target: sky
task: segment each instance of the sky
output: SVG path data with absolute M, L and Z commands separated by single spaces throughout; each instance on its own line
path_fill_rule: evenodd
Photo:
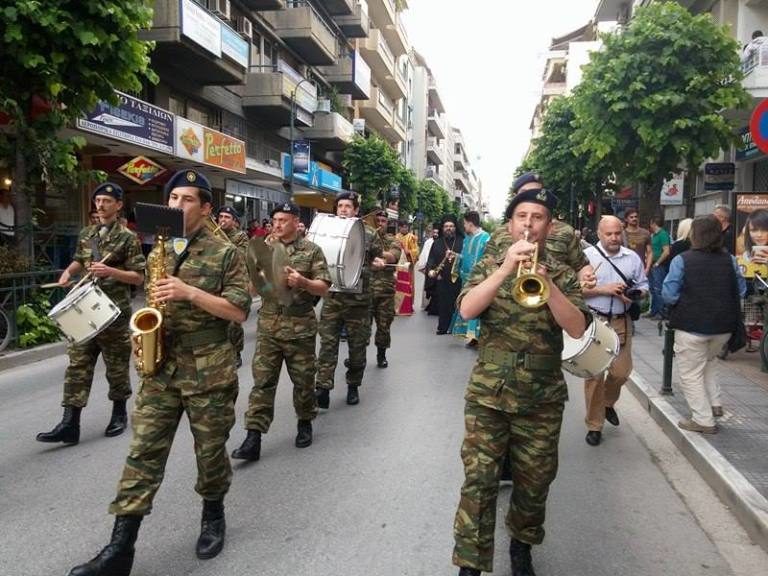
M 403 16 L 408 37 L 415 50 L 424 56 L 434 75 L 450 124 L 462 131 L 472 164 L 483 185 L 491 216 L 499 217 L 503 211 L 514 172 L 526 152 L 530 139 L 530 123 L 535 107 L 541 96 L 542 80 L 547 52 L 552 38 L 564 35 L 586 24 L 594 14 L 599 0 L 470 0 L 408 0 L 409 7 Z

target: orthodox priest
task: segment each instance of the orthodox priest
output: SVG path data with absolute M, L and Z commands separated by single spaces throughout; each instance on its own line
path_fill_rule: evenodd
M 461 280 L 458 273 L 452 275 L 452 268 L 463 248 L 463 237 L 457 227 L 456 217 L 452 215 L 445 215 L 442 220 L 438 237 L 433 243 L 427 263 L 427 276 L 436 282 L 434 290 L 438 300 L 438 313 L 439 319 L 436 335 L 443 335 L 449 332 L 451 320 L 455 310 L 455 303 L 461 288 Z

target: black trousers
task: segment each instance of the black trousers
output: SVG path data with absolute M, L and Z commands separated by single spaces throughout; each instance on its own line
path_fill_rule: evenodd
M 449 329 L 452 317 L 454 313 L 455 309 L 456 300 L 461 290 L 461 281 L 457 279 L 456 283 L 452 283 L 449 278 L 444 278 L 437 281 L 436 291 L 438 298 L 438 302 L 439 318 L 437 330 L 441 332 L 445 332 Z

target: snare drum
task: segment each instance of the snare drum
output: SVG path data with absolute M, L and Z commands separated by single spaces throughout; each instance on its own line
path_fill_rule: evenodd
M 333 285 L 330 290 L 339 291 L 355 290 L 360 279 L 365 257 L 365 230 L 362 221 L 358 218 L 347 218 L 321 213 L 315 217 L 307 233 L 307 239 L 321 247 L 326 259 Z
M 107 327 L 120 315 L 120 311 L 106 294 L 93 282 L 89 282 L 73 290 L 49 312 L 48 317 L 55 322 L 71 343 L 78 344 L 84 343 L 94 337 Z
M 618 335 L 610 326 L 593 315 L 593 320 L 580 339 L 571 338 L 564 330 L 563 335 L 562 368 L 567 371 L 581 378 L 588 378 L 596 376 L 607 370 L 618 355 L 620 350 L 620 341 Z

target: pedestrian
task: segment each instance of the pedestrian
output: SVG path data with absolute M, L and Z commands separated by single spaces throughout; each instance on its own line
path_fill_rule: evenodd
M 557 474 L 558 443 L 567 391 L 561 368 L 562 336 L 564 330 L 573 338 L 581 338 L 591 317 L 581 295 L 581 289 L 574 272 L 547 254 L 544 246 L 558 199 L 545 189 L 524 190 L 513 197 L 507 209 L 507 234 L 498 248 L 500 256 L 486 254 L 475 267 L 459 298 L 459 310 L 464 319 L 481 318 L 484 327 L 480 334 L 479 351 L 465 394 L 465 434 L 461 452 L 465 475 L 459 506 L 455 517 L 453 563 L 460 567 L 459 576 L 478 576 L 483 572 L 492 572 L 496 508 L 502 462 L 506 455 L 510 456 L 513 484 L 506 524 L 512 540 L 509 549 L 514 576 L 533 575 L 531 546 L 542 542 L 544 535 L 543 523 L 549 486 Z M 535 245 L 540 255 L 537 273 L 550 291 L 548 302 L 537 308 L 523 308 L 513 297 L 513 280 L 521 264 L 529 266 Z
M 104 362 L 109 389 L 108 398 L 113 402 L 112 415 L 104 433 L 108 438 L 122 434 L 127 426 L 126 402 L 131 395 L 129 368 L 131 349 L 129 322 L 131 314 L 131 300 L 130 287 L 140 285 L 144 280 L 145 259 L 141 251 L 137 236 L 117 221 L 123 206 L 124 192 L 120 186 L 111 182 L 104 182 L 93 191 L 92 198 L 99 215 L 99 225 L 87 225 L 79 233 L 76 251 L 72 261 L 59 277 L 58 282 L 62 287 L 68 286 L 72 277 L 82 272 L 89 272 L 99 287 L 121 312 L 108 327 L 87 341 L 68 346 L 69 364 L 65 373 L 62 405 L 64 409 L 62 419 L 52 430 L 38 434 L 36 438 L 39 442 L 73 444 L 79 443 L 81 410 L 87 405 L 97 360 L 100 354 Z
M 640 258 L 644 266 L 648 265 L 652 259 L 651 238 L 650 232 L 646 229 L 639 226 L 639 210 L 635 207 L 630 207 L 625 210 L 624 215 L 625 228 L 624 229 L 624 246 L 635 252 Z
M 304 238 L 306 235 L 306 226 L 303 222 L 299 221 L 297 225 L 297 233 L 299 238 Z
M 224 498 L 230 487 L 232 472 L 225 446 L 235 419 L 234 405 L 238 389 L 234 347 L 226 336 L 229 321 L 245 321 L 251 302 L 247 287 L 247 277 L 241 256 L 235 247 L 214 236 L 204 223 L 211 218 L 212 196 L 210 183 L 201 172 L 183 169 L 172 176 L 165 188 L 168 207 L 184 210 L 186 241 L 168 240 L 165 261 L 159 262 L 159 251 L 153 251 L 149 258 L 146 288 L 151 300 L 164 304 L 163 325 L 169 340 L 164 350 L 165 357 L 154 376 L 143 376 L 132 417 L 134 434 L 116 496 L 109 509 L 116 517 L 110 543 L 91 561 L 73 569 L 68 576 L 129 576 L 132 567 L 138 531 L 143 518 L 151 512 L 154 497 L 162 482 L 166 463 L 181 416 L 186 413 L 193 437 L 197 468 L 196 490 L 203 500 L 201 530 L 196 546 L 196 556 L 201 559 L 213 558 L 223 549 L 225 534 Z
M 11 201 L 11 193 L 9 189 L 4 188 L 0 190 L 0 246 L 4 245 L 13 246 L 15 239 L 15 209 Z
M 384 268 L 385 261 L 377 254 L 384 252 L 372 227 L 365 225 L 366 248 L 364 265 L 357 286 L 348 291 L 341 291 L 333 285 L 324 299 L 319 322 L 320 350 L 317 363 L 317 374 L 315 380 L 315 390 L 319 409 L 329 409 L 330 392 L 334 387 L 334 377 L 337 365 L 342 328 L 346 329 L 346 339 L 348 343 L 349 357 L 345 362 L 347 390 L 346 404 L 351 405 L 359 404 L 359 388 L 362 384 L 366 363 L 366 350 L 370 340 L 371 324 L 370 310 L 372 305 L 371 282 L 371 270 Z M 346 218 L 356 218 L 359 210 L 359 195 L 353 192 L 342 192 L 335 198 L 335 216 Z
M 434 290 L 435 281 L 427 275 L 426 265 L 433 243 L 439 236 L 440 231 L 438 225 L 430 225 L 431 233 L 424 243 L 416 267 L 417 270 L 425 275 L 425 279 L 423 285 L 421 308 L 426 311 L 430 315 L 437 315 L 437 299 Z
M 474 266 L 484 254 L 486 245 L 490 238 L 490 234 L 481 228 L 480 216 L 477 211 L 469 211 L 464 214 L 463 225 L 466 236 L 460 256 L 459 272 L 462 283 L 466 283 Z M 467 347 L 477 347 L 480 328 L 479 318 L 465 321 L 457 311 L 452 319 L 451 328 L 452 334 L 466 339 Z
M 663 282 L 668 270 L 670 246 L 670 235 L 663 227 L 664 221 L 661 216 L 654 216 L 651 220 L 651 241 L 652 255 L 651 262 L 646 264 L 646 274 L 649 280 L 651 295 L 651 307 L 645 318 L 653 320 L 660 320 L 663 314 L 664 304 L 661 293 Z
M 691 230 L 691 249 L 675 257 L 671 262 L 669 273 L 663 282 L 663 298 L 671 308 L 669 326 L 675 330 L 674 350 L 680 377 L 680 386 L 692 415 L 677 424 L 681 429 L 707 434 L 715 434 L 718 430 L 715 419 L 723 415 L 720 385 L 715 373 L 715 358 L 737 327 L 740 310 L 740 299 L 746 294 L 746 285 L 734 257 L 723 248 L 722 228 L 716 216 L 711 215 L 694 218 Z
M 437 240 L 433 243 L 427 263 L 427 275 L 432 277 L 436 281 L 435 288 L 438 300 L 438 322 L 436 335 L 444 335 L 449 333 L 452 319 L 456 309 L 456 299 L 461 289 L 461 280 L 458 274 L 453 273 L 454 263 L 458 264 L 458 259 L 463 247 L 463 233 L 457 230 L 457 218 L 452 215 L 445 215 L 442 220 L 440 234 Z
M 713 214 L 718 220 L 721 226 L 723 238 L 723 246 L 729 253 L 734 254 L 735 248 L 735 236 L 731 222 L 732 216 L 731 208 L 722 204 L 715 207 Z
M 281 369 L 284 361 L 293 385 L 293 403 L 298 420 L 295 447 L 302 448 L 310 446 L 313 440 L 312 421 L 316 417 L 318 409 L 314 386 L 317 321 L 314 308 L 317 298 L 325 297 L 332 282 L 326 260 L 320 247 L 306 239 L 298 237 L 299 207 L 289 202 L 276 206 L 271 215 L 274 231 L 267 243 L 281 243 L 287 254 L 288 263 L 285 267 L 286 282 L 292 293 L 292 304 L 284 305 L 279 302 L 274 289 L 260 293 L 262 301 L 258 322 L 258 338 L 252 364 L 253 384 L 245 417 L 246 438 L 232 454 L 232 458 L 254 461 L 260 460 L 261 436 L 268 432 L 274 418 L 275 397 Z M 249 254 L 247 261 L 250 278 L 259 274 L 268 263 L 258 262 Z
M 393 266 L 383 266 L 379 269 L 372 270 L 371 288 L 372 296 L 372 318 L 376 325 L 374 340 L 377 351 L 377 367 L 382 368 L 388 367 L 388 360 L 386 356 L 387 349 L 391 347 L 391 327 L 395 314 L 395 274 Z M 388 221 L 387 212 L 381 208 L 374 215 L 376 226 L 374 242 L 382 248 L 381 258 L 389 265 L 395 264 L 400 260 L 401 249 L 393 234 L 387 231 Z
M 100 223 L 98 209 L 97 211 L 94 207 L 89 213 L 89 223 L 92 225 L 99 225 Z
M 217 213 L 217 224 L 221 231 L 223 231 L 228 241 L 234 245 L 239 251 L 243 258 L 244 263 L 249 240 L 248 235 L 239 228 L 240 216 L 236 209 L 230 206 L 222 206 Z M 244 348 L 245 333 L 241 322 L 231 322 L 228 329 L 228 333 L 231 341 L 235 347 L 237 355 L 236 368 L 242 367 L 242 352 Z
M 690 232 L 693 219 L 691 218 L 683 218 L 678 224 L 675 240 L 670 247 L 669 262 L 676 256 L 690 249 L 691 244 L 690 241 Z
M 582 290 L 587 305 L 600 321 L 607 323 L 618 335 L 620 346 L 619 355 L 605 372 L 597 376 L 585 379 L 584 385 L 586 410 L 585 422 L 587 427 L 586 442 L 593 447 L 601 443 L 604 420 L 615 426 L 620 424 L 615 405 L 619 398 L 621 389 L 632 370 L 632 319 L 629 312 L 632 303 L 641 301 L 648 289 L 648 284 L 643 262 L 634 250 L 622 246 L 622 222 L 614 216 L 605 216 L 600 219 L 597 231 L 599 242 L 585 251 L 597 275 L 597 284 L 594 288 Z

